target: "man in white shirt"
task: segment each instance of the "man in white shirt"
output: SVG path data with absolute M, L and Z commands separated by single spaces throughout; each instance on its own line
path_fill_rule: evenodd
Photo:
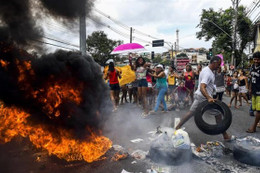
M 220 57 L 216 56 L 214 56 L 210 61 L 210 65 L 202 69 L 199 76 L 199 83 L 198 88 L 195 93 L 194 99 L 195 99 L 191 106 L 190 111 L 184 116 L 176 127 L 176 129 L 178 129 L 193 116 L 195 111 L 199 104 L 206 100 L 208 100 L 208 102 L 215 102 L 215 100 L 213 98 L 213 92 L 215 87 L 214 86 L 215 76 L 213 72 L 213 71 L 218 69 L 221 63 L 221 61 Z M 230 140 L 232 136 L 228 135 L 225 131 L 222 135 L 226 141 Z

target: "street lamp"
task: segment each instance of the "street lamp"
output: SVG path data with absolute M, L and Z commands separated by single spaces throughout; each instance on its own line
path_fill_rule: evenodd
M 231 38 L 232 42 L 232 51 L 231 64 L 234 65 L 234 58 L 235 48 L 234 39 L 231 37 L 233 36 L 231 36 L 224 30 L 222 28 L 212 21 L 208 19 L 203 19 L 203 22 L 209 22 L 216 26 L 217 27 L 228 36 Z

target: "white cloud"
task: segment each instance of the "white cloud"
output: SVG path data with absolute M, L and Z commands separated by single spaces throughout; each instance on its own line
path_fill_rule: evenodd
M 207 42 L 197 39 L 195 33 L 200 30 L 196 27 L 199 22 L 202 9 L 214 8 L 216 10 L 229 8 L 232 4 L 231 0 L 95 0 L 95 8 L 101 11 L 116 20 L 128 26 L 130 26 L 144 33 L 160 39 L 164 39 L 168 41 L 175 42 L 176 40 L 176 30 L 179 29 L 179 42 L 181 47 L 188 48 L 193 47 L 195 48 L 202 47 L 211 48 L 211 41 Z M 88 35 L 97 30 L 102 30 L 106 32 L 109 38 L 117 40 L 123 40 L 126 44 L 130 39 L 130 31 L 111 21 L 94 10 L 92 14 L 97 17 L 104 23 L 115 29 L 125 36 L 121 35 L 104 26 L 97 27 L 91 20 L 88 20 L 87 31 L 87 35 Z M 133 34 L 133 42 L 138 42 L 143 45 L 148 44 L 144 42 L 140 42 L 140 39 L 150 42 L 155 39 L 140 34 L 134 31 Z M 65 39 L 71 40 L 74 44 L 78 44 L 78 38 L 74 37 L 78 34 L 70 34 L 70 36 L 74 38 L 70 38 L 66 34 Z M 249 6 L 253 0 L 241 0 L 241 5 Z M 155 51 L 166 51 L 165 47 L 160 49 L 156 48 Z

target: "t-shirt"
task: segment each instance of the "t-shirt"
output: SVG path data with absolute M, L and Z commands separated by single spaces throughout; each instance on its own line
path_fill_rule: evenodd
M 137 80 L 144 79 L 146 79 L 146 75 L 147 71 L 146 68 L 145 68 L 141 66 L 142 67 L 137 67 L 136 72 L 136 76 Z
M 118 79 L 117 72 L 115 69 L 114 71 L 110 71 L 109 76 L 109 83 L 111 84 L 115 84 L 119 83 Z
M 252 95 L 255 95 L 260 96 L 260 66 L 256 67 L 254 66 L 256 65 L 252 65 L 251 70 L 250 68 L 251 80 L 251 85 L 252 83 L 251 87 Z
M 175 76 L 173 76 L 173 73 L 170 73 L 168 76 L 168 85 L 175 85 Z
M 200 88 L 201 83 L 207 84 L 206 85 L 206 89 L 209 95 L 212 97 L 213 92 L 215 87 L 214 88 L 215 76 L 211 69 L 207 66 L 208 67 L 203 68 L 201 72 L 200 71 L 199 79 L 199 83 L 198 88 L 195 93 L 196 94 L 200 95 L 198 96 L 203 96 L 203 97 L 205 96 L 201 93 Z
M 215 75 L 215 85 L 218 87 L 224 86 L 224 77 L 225 73 L 221 72 L 221 73 L 216 72 Z

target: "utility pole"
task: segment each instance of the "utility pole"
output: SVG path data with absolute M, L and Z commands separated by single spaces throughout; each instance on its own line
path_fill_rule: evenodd
M 80 31 L 79 35 L 80 33 L 80 50 L 82 54 L 82 55 L 86 55 L 86 14 L 85 10 L 84 10 L 81 15 L 80 18 L 80 28 L 79 33 Z
M 232 47 L 232 54 L 231 61 L 231 65 L 235 65 L 233 66 L 236 67 L 236 60 L 235 56 L 236 44 L 236 37 L 237 23 L 238 13 L 238 9 L 239 1 L 237 0 L 231 0 L 233 5 L 234 12 L 235 12 L 234 16 L 233 25 L 233 30 L 232 34 L 233 32 Z
M 132 27 L 130 27 L 130 43 L 132 43 Z
M 173 45 L 171 46 L 172 50 L 172 61 L 173 59 Z
M 179 51 L 179 30 L 177 28 L 176 33 L 176 45 L 177 43 L 176 47 L 176 51 Z

